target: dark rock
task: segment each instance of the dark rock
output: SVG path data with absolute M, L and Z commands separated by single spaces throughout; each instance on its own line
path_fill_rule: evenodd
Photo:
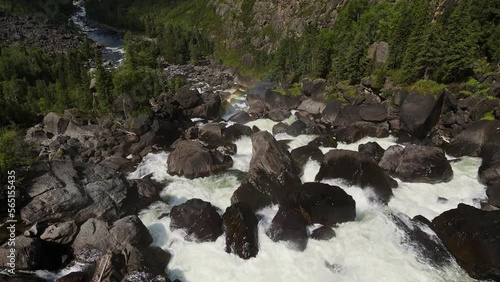
M 365 144 L 360 144 L 358 147 L 358 152 L 359 152 L 371 157 L 378 163 L 381 159 L 384 154 L 385 151 L 378 143 L 374 142 L 369 142 Z
M 500 207 L 500 184 L 496 184 L 487 188 L 486 193 L 488 197 L 488 200 L 491 205 L 498 207 Z
M 300 179 L 296 175 L 298 170 L 289 153 L 284 147 L 279 144 L 269 132 L 265 131 L 261 131 L 252 135 L 252 141 L 253 151 L 248 174 L 240 186 L 234 193 L 231 199 L 231 203 L 244 202 L 248 204 L 254 211 L 269 205 L 280 203 L 294 187 L 301 185 Z
M 127 274 L 131 279 L 125 281 L 163 281 L 161 280 L 154 280 L 155 276 L 163 276 L 164 274 L 165 268 L 170 260 L 171 256 L 170 254 L 159 247 L 152 247 L 152 246 L 137 248 L 130 245 L 125 245 L 127 246 L 121 251 L 125 258 Z M 134 276 L 142 277 L 142 279 L 133 279 Z
M 313 239 L 318 240 L 322 240 L 327 241 L 335 237 L 336 236 L 336 232 L 331 228 L 327 226 L 322 226 L 312 231 L 310 238 Z
M 344 180 L 350 185 L 356 185 L 365 188 L 370 187 L 374 189 L 375 195 L 375 199 L 384 203 L 388 202 L 392 196 L 392 185 L 389 181 L 389 179 L 385 173 L 372 158 L 358 152 L 345 150 L 331 150 L 325 155 L 324 160 L 318 173 L 316 176 L 316 181 L 320 181 L 324 179 L 335 179 L 339 178 Z
M 339 101 L 335 100 L 328 100 L 327 104 L 322 113 L 322 119 L 324 122 L 331 123 L 335 122 L 341 110 L 341 105 Z
M 35 237 L 37 238 L 44 233 L 48 226 L 48 225 L 49 224 L 45 223 L 38 222 L 34 224 L 34 225 L 24 232 L 24 236 L 29 237 Z
M 88 280 L 89 279 L 87 274 L 83 272 L 77 271 L 79 272 L 72 272 L 57 279 L 56 282 L 84 282 Z
M 291 207 L 298 207 L 309 224 L 320 224 L 328 226 L 335 226 L 336 224 L 355 220 L 356 215 L 355 200 L 339 187 L 321 183 L 313 182 L 305 183 L 290 195 Z
M 412 220 L 404 215 L 388 214 L 389 219 L 394 222 L 399 229 L 405 234 L 404 244 L 410 245 L 419 256 L 420 259 L 425 262 L 430 262 L 437 267 L 441 267 L 450 263 L 452 258 L 446 249 L 436 236 L 429 234 L 423 230 L 419 222 Z
M 459 204 L 457 208 L 445 212 L 438 216 L 432 221 L 433 229 L 446 247 L 456 259 L 457 263 L 473 278 L 484 280 L 490 279 L 496 281 L 500 280 L 500 241 L 499 237 L 500 231 L 500 211 L 494 211 L 486 212 L 464 204 Z
M 198 129 L 198 138 L 202 141 L 209 144 L 220 144 L 224 143 L 223 138 L 223 125 L 222 125 L 218 123 L 208 123 L 201 125 Z
M 328 135 L 322 135 L 312 140 L 314 141 L 309 142 L 308 145 L 319 147 L 321 146 L 327 148 L 336 148 L 338 145 L 337 141 L 335 138 L 335 137 Z
M 377 123 L 365 122 L 359 121 L 361 122 L 355 122 L 343 127 L 339 128 L 335 130 L 337 140 L 348 144 L 356 142 L 366 137 L 384 138 L 389 136 L 389 128 L 388 123 Z
M 500 120 L 500 108 L 496 108 L 498 109 L 495 109 L 494 114 L 495 118 L 498 120 Z
M 149 175 L 141 179 L 137 179 L 129 180 L 131 188 L 131 191 L 136 191 L 137 195 L 134 200 L 140 208 L 147 207 L 153 203 L 161 200 L 159 194 L 163 188 L 161 184 L 150 178 L 153 175 Z
M 285 123 L 281 122 L 278 122 L 280 123 L 275 124 L 272 129 L 272 134 L 275 135 L 281 133 L 286 133 L 286 131 L 289 125 Z
M 415 182 L 434 183 L 447 182 L 451 180 L 453 176 L 453 172 L 450 164 L 446 158 L 444 151 L 438 148 L 415 145 L 409 145 L 402 149 L 399 147 L 393 148 L 389 148 L 382 158 L 379 164 L 384 170 L 406 182 Z
M 289 110 L 278 109 L 276 110 L 272 110 L 267 114 L 267 118 L 277 122 L 280 122 L 289 117 L 291 114 Z
M 151 129 L 152 121 L 150 117 L 142 115 L 132 120 L 130 128 L 134 133 L 140 136 L 146 133 Z
M 372 105 L 368 105 L 360 107 L 359 112 L 359 114 L 362 120 L 370 122 L 381 122 L 386 120 L 388 115 L 387 110 L 383 105 L 378 104 L 374 104 Z
M 306 146 L 299 147 L 291 151 L 291 156 L 292 158 L 299 167 L 303 167 L 307 162 L 310 159 L 319 163 L 322 163 L 323 159 L 323 154 L 321 150 L 317 147 L 310 145 L 304 145 Z
M 252 127 L 252 133 L 256 133 L 262 131 L 255 125 L 253 126 Z
M 251 128 L 245 125 L 239 124 L 233 124 L 223 130 L 223 135 L 224 139 L 228 141 L 233 142 L 239 139 L 244 136 L 251 136 L 253 133 Z
M 326 86 L 326 81 L 323 79 L 319 79 L 313 80 L 305 79 L 301 81 L 301 85 L 302 93 L 306 96 L 316 96 L 322 94 L 323 94 L 324 91 Z
M 306 224 L 307 226 L 307 221 L 299 210 L 280 207 L 277 214 L 273 219 L 271 225 L 265 233 L 274 241 L 287 241 L 289 247 L 300 251 L 304 251 L 307 245 L 308 238 Z
M 71 244 L 75 238 L 78 232 L 78 227 L 73 220 L 68 222 L 56 223 L 48 226 L 40 237 L 42 240 L 56 243 L 65 245 L 67 244 Z
M 455 114 L 451 111 L 445 114 L 442 119 L 443 123 L 443 125 L 448 126 L 450 126 L 457 123 L 457 118 Z
M 46 244 L 37 238 L 29 238 L 21 235 L 15 238 L 15 246 L 10 246 L 6 243 L 0 247 L 0 267 L 6 269 L 10 269 L 12 265 L 9 265 L 12 261 L 10 257 L 11 253 L 11 249 L 15 249 L 14 269 L 19 270 L 37 270 L 42 269 L 53 270 L 61 268 L 63 265 L 63 256 L 68 256 L 67 249 L 60 245 L 56 244 Z
M 437 100 L 431 95 L 424 96 L 414 93 L 408 93 L 404 98 L 401 108 L 400 117 L 401 125 L 401 129 L 411 136 L 415 137 L 419 139 L 424 139 L 429 131 L 438 123 L 445 95 L 441 94 Z
M 252 119 L 250 115 L 246 112 L 244 111 L 240 111 L 230 117 L 229 120 L 240 124 L 245 124 L 251 121 L 252 121 Z
M 183 109 L 191 109 L 201 104 L 203 101 L 200 94 L 197 90 L 190 90 L 189 87 L 180 87 L 182 88 L 178 89 L 175 95 L 175 99 L 180 105 Z
M 224 155 L 217 151 L 204 148 L 202 144 L 197 141 L 187 140 L 182 140 L 176 144 L 174 151 L 171 152 L 168 158 L 168 173 L 172 175 L 177 175 L 192 179 L 199 177 L 204 177 L 224 171 L 232 166 L 233 162 L 230 156 Z
M 437 200 L 438 203 L 440 203 L 444 204 L 448 203 L 448 199 L 443 197 L 438 197 Z
M 419 223 L 429 227 L 432 227 L 432 222 L 428 219 L 425 217 L 421 215 L 417 215 L 411 220 L 417 223 Z
M 125 217 L 114 222 L 109 232 L 116 242 L 125 243 L 138 247 L 146 247 L 150 245 L 153 241 L 152 237 L 148 230 L 137 216 L 134 215 Z
M 294 122 L 286 129 L 286 133 L 291 136 L 296 137 L 302 134 L 304 134 L 307 128 L 307 124 L 305 123 L 301 120 L 298 120 Z
M 212 120 L 217 118 L 221 114 L 222 106 L 222 101 L 219 95 L 214 93 L 207 93 L 203 95 L 203 103 L 188 111 L 188 116 L 193 117 L 197 117 Z
M 123 175 L 117 174 L 115 170 L 98 165 L 88 164 L 77 164 L 70 162 L 51 162 L 49 171 L 27 182 L 26 192 L 32 200 L 26 206 L 21 209 L 21 218 L 27 222 L 74 220 L 78 222 L 83 222 L 92 217 L 100 217 L 106 220 L 115 220 L 127 213 L 135 211 L 136 204 L 130 198 L 128 182 Z
M 107 252 L 97 263 L 95 269 L 94 274 L 91 280 L 92 281 L 112 282 L 117 281 L 123 281 L 126 275 L 126 259 L 123 253 L 119 252 Z
M 326 108 L 326 104 L 321 97 L 321 99 L 308 98 L 301 103 L 297 109 L 297 110 L 308 113 L 314 115 L 321 114 L 324 110 Z
M 500 128 L 500 121 L 479 121 L 472 124 L 451 140 L 449 145 L 446 150 L 448 154 L 455 157 L 470 156 L 476 157 L 481 156 L 483 147 L 487 140 L 492 137 L 495 133 L 497 128 Z
M 485 142 L 482 149 L 482 155 L 481 153 L 482 161 L 481 165 L 478 171 L 479 177 L 479 181 L 487 186 L 495 185 L 500 183 L 500 126 L 491 130 L 489 138 Z
M 247 259 L 252 257 L 256 257 L 259 250 L 258 239 L 258 221 L 254 213 L 249 206 L 240 202 L 233 205 L 227 208 L 222 218 L 223 220 L 223 226 L 226 236 L 226 252 L 237 254 L 240 258 Z
M 343 108 L 340 111 L 333 125 L 339 127 L 345 127 L 353 123 L 357 122 L 362 121 L 361 118 L 360 113 L 359 115 L 360 107 L 358 106 L 348 105 Z
M 171 218 L 172 220 L 170 225 L 172 229 L 184 229 L 187 235 L 186 239 L 202 242 L 215 241 L 219 236 L 223 234 L 222 225 L 222 220 L 215 207 L 208 202 L 198 199 L 189 199 L 186 203 L 173 207 L 171 211 Z

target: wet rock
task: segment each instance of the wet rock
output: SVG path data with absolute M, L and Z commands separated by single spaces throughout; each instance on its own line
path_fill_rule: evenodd
M 336 232 L 331 228 L 327 226 L 322 226 L 312 231 L 310 238 L 312 239 L 319 240 L 327 241 L 335 237 L 336 236 Z
M 358 152 L 345 150 L 332 150 L 325 154 L 324 160 L 318 173 L 316 176 L 316 181 L 320 181 L 326 179 L 342 179 L 350 185 L 356 185 L 365 188 L 369 187 L 373 188 L 375 194 L 373 199 L 386 203 L 387 203 L 392 196 L 391 184 L 386 174 L 372 158 Z
M 186 231 L 187 239 L 202 242 L 215 241 L 219 236 L 223 234 L 222 225 L 222 220 L 215 207 L 208 202 L 198 199 L 189 199 L 186 203 L 173 207 L 171 211 L 171 216 L 172 220 L 170 225 L 172 229 L 182 229 Z
M 401 129 L 409 135 L 420 139 L 424 139 L 429 131 L 438 123 L 445 95 L 441 94 L 437 100 L 431 95 L 425 95 L 425 96 L 414 93 L 409 93 L 404 96 L 400 113 Z
M 438 216 L 432 221 L 433 229 L 446 247 L 455 258 L 458 264 L 472 277 L 478 279 L 483 279 L 500 280 L 500 242 L 499 238 L 500 230 L 500 211 L 494 211 L 486 212 L 464 204 L 459 204 L 457 208 L 445 212 Z
M 15 238 L 15 246 L 10 246 L 6 243 L 0 247 L 0 267 L 6 269 L 10 269 L 11 267 L 10 263 L 12 262 L 10 257 L 11 253 L 11 249 L 15 249 L 15 253 L 14 268 L 17 270 L 36 270 L 43 269 L 54 270 L 63 266 L 62 255 L 68 255 L 63 247 L 56 244 L 44 244 L 39 238 L 29 238 L 21 235 Z
M 149 246 L 153 242 L 153 238 L 146 227 L 138 217 L 134 215 L 131 215 L 120 219 L 114 222 L 109 232 L 116 242 L 125 243 L 138 247 L 144 247 Z
M 128 245 L 120 252 L 124 255 L 128 279 L 127 281 L 164 281 L 162 280 L 155 280 L 155 278 L 164 278 L 165 272 L 165 268 L 170 260 L 171 256 L 170 254 L 159 247 L 155 247 L 151 246 L 138 248 Z
M 187 115 L 191 117 L 195 117 L 207 119 L 212 120 L 217 118 L 221 114 L 222 108 L 222 101 L 219 95 L 214 93 L 207 93 L 203 95 L 203 103 L 188 111 Z
M 453 176 L 453 172 L 450 164 L 446 158 L 444 151 L 438 148 L 416 145 L 409 145 L 404 148 L 397 147 L 393 148 L 389 148 L 382 158 L 379 164 L 384 170 L 406 182 L 413 182 L 434 183 L 447 182 L 451 180 Z
M 299 167 L 303 167 L 307 162 L 310 159 L 319 163 L 323 162 L 323 156 L 324 156 L 321 150 L 317 147 L 310 145 L 304 145 L 306 146 L 299 147 L 291 151 L 291 156 L 292 158 Z
M 358 147 L 358 152 L 359 152 L 371 157 L 378 163 L 381 159 L 384 154 L 385 150 L 376 142 L 369 142 L 365 144 L 360 144 Z
M 205 177 L 211 175 L 216 174 L 229 168 L 232 166 L 233 162 L 230 156 L 221 154 L 221 153 L 215 150 L 211 150 L 204 148 L 202 144 L 197 141 L 187 140 L 182 140 L 176 144 L 174 151 L 171 152 L 168 158 L 168 170 L 169 174 L 183 176 L 191 179 L 201 177 Z
M 289 152 L 275 140 L 273 136 L 267 131 L 262 131 L 252 135 L 252 143 L 253 151 L 248 174 L 238 189 L 232 194 L 231 203 L 244 202 L 248 204 L 254 211 L 269 205 L 280 203 L 288 194 L 295 187 L 301 184 L 300 179 L 296 176 L 298 169 L 293 161 Z
M 488 197 L 488 202 L 492 205 L 498 207 L 500 207 L 500 184 L 496 184 L 487 188 L 486 193 Z
M 321 135 L 313 140 L 307 144 L 310 145 L 317 147 L 321 147 L 320 146 L 328 148 L 336 148 L 338 145 L 337 141 L 334 136 L 328 135 Z
M 272 134 L 275 135 L 281 133 L 286 133 L 286 129 L 287 129 L 289 125 L 285 123 L 281 122 L 275 124 L 272 129 Z
M 220 144 L 224 143 L 223 136 L 223 125 L 222 125 L 218 123 L 208 123 L 201 125 L 198 130 L 198 138 L 202 141 L 209 144 Z
M 228 141 L 233 142 L 239 139 L 244 136 L 251 136 L 253 132 L 251 128 L 247 126 L 240 124 L 234 124 L 230 126 L 223 129 L 223 138 Z
M 500 128 L 500 121 L 479 121 L 472 124 L 465 129 L 452 139 L 449 145 L 446 150 L 448 154 L 455 157 L 470 156 L 477 157 L 482 155 L 483 146 L 489 138 L 491 138 L 495 133 L 497 128 Z
M 388 214 L 389 219 L 393 221 L 400 230 L 405 234 L 404 243 L 412 247 L 422 261 L 429 262 L 438 267 L 441 267 L 450 263 L 452 258 L 451 256 L 443 245 L 435 235 L 431 235 L 423 230 L 423 228 L 429 228 L 425 225 L 421 225 L 421 223 L 413 220 L 401 214 Z
M 280 207 L 277 214 L 273 219 L 270 227 L 265 233 L 275 242 L 279 241 L 283 241 L 287 242 L 288 246 L 293 249 L 304 251 L 307 245 L 308 238 L 306 224 L 307 226 L 307 221 L 299 210 Z
M 226 252 L 237 254 L 240 258 L 247 259 L 257 256 L 259 250 L 258 239 L 258 221 L 254 213 L 249 206 L 243 203 L 236 203 L 227 208 L 222 218 L 223 220 L 223 226 L 226 236 Z
M 57 279 L 56 282 L 84 282 L 88 280 L 89 279 L 87 274 L 83 272 L 77 271 L 79 272 L 73 272 L 63 276 Z
M 348 144 L 356 142 L 366 137 L 384 138 L 389 136 L 389 127 L 387 123 L 379 123 L 363 122 L 357 122 L 351 123 L 346 126 L 339 128 L 335 130 L 337 140 Z
M 355 220 L 356 215 L 355 200 L 339 187 L 321 183 L 314 182 L 305 183 L 290 195 L 291 207 L 298 207 L 302 212 L 309 224 L 320 224 L 328 226 L 335 226 L 336 224 Z
M 153 202 L 161 201 L 159 194 L 162 190 L 164 188 L 162 184 L 157 182 L 151 178 L 153 175 L 149 175 L 141 179 L 137 179 L 129 180 L 130 185 L 132 194 L 138 193 L 134 198 L 134 200 L 139 207 L 146 207 L 150 206 Z
M 286 133 L 291 136 L 296 137 L 302 134 L 305 134 L 305 132 L 307 128 L 307 124 L 305 123 L 301 120 L 298 120 L 294 122 L 286 129 Z
M 232 121 L 241 124 L 245 124 L 251 121 L 252 121 L 252 119 L 250 115 L 246 112 L 245 111 L 241 111 L 233 115 L 229 118 L 229 121 Z

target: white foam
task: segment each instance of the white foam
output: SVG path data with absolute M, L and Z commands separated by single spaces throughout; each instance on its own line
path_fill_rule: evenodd
M 455 263 L 441 268 L 437 268 L 426 262 L 410 247 L 403 242 L 403 234 L 387 216 L 388 212 L 401 212 L 411 217 L 417 214 L 421 214 L 431 219 L 443 211 L 453 208 L 460 202 L 473 203 L 473 198 L 484 197 L 484 188 L 476 181 L 479 159 L 467 158 L 452 164 L 455 176 L 451 182 L 433 185 L 409 183 L 400 183 L 400 187 L 394 190 L 394 197 L 386 207 L 376 205 L 368 201 L 370 190 L 348 185 L 338 180 L 329 180 L 324 182 L 341 187 L 356 200 L 357 221 L 342 224 L 335 230 L 338 236 L 329 241 L 321 241 L 309 240 L 307 248 L 304 252 L 294 251 L 281 242 L 273 242 L 265 233 L 278 209 L 276 206 L 266 208 L 259 212 L 259 252 L 256 258 L 243 260 L 235 255 L 224 252 L 225 238 L 223 234 L 216 242 L 204 243 L 195 243 L 184 240 L 182 230 L 170 230 L 170 217 L 158 218 L 160 214 L 167 212 L 171 207 L 194 197 L 209 201 L 223 212 L 229 206 L 232 194 L 239 184 L 238 179 L 230 173 L 194 180 L 169 176 L 166 170 L 167 153 L 149 154 L 130 177 L 136 178 L 152 173 L 154 179 L 169 181 L 162 195 L 168 204 L 157 203 L 148 210 L 141 213 L 140 217 L 154 237 L 154 244 L 171 252 L 173 256 L 167 269 L 170 277 L 192 282 L 207 281 L 339 281 L 471 281 L 467 274 Z M 252 146 L 250 137 L 244 137 L 237 141 L 238 154 L 233 156 L 235 168 L 247 172 L 252 152 Z M 352 145 L 339 144 L 339 148 L 357 150 L 357 145 L 370 141 L 376 141 L 384 148 L 394 144 L 394 138 L 377 139 L 367 138 Z M 313 161 L 309 161 L 304 168 L 303 182 L 313 181 L 321 165 Z M 292 148 L 307 144 L 315 136 L 299 136 L 290 143 Z M 261 119 L 253 124 L 267 130 L 273 122 Z M 438 196 L 448 198 L 448 203 L 444 204 L 436 202 Z M 287 135 L 278 135 L 276 139 L 289 139 Z

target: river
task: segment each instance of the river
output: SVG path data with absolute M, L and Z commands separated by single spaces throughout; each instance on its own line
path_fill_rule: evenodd
M 172 176 L 167 173 L 167 152 L 148 154 L 128 178 L 141 178 L 152 173 L 153 178 L 166 184 L 161 195 L 164 201 L 153 204 L 150 208 L 141 212 L 139 216 L 154 238 L 153 244 L 163 248 L 172 254 L 172 258 L 166 270 L 171 279 L 177 278 L 184 282 L 219 281 L 223 282 L 270 281 L 276 282 L 333 281 L 474 281 L 454 262 L 442 267 L 437 267 L 420 256 L 418 250 L 408 244 L 404 234 L 390 218 L 389 214 L 403 214 L 410 217 L 421 214 L 431 220 L 444 211 L 455 208 L 460 202 L 479 207 L 479 199 L 485 198 L 485 188 L 477 179 L 477 171 L 481 161 L 477 158 L 465 158 L 453 163 L 454 179 L 448 183 L 432 184 L 405 183 L 398 180 L 399 188 L 394 189 L 394 196 L 387 206 L 380 206 L 369 201 L 367 192 L 356 186 L 349 186 L 337 181 L 324 181 L 330 184 L 340 186 L 355 199 L 357 216 L 355 221 L 341 224 L 336 228 L 336 237 L 328 241 L 310 240 L 305 251 L 301 252 L 288 248 L 284 243 L 272 241 L 265 233 L 278 209 L 275 205 L 259 211 L 259 253 L 256 258 L 245 260 L 224 251 L 225 239 L 223 234 L 216 242 L 198 243 L 186 241 L 181 230 L 170 230 L 170 217 L 164 217 L 173 206 L 181 204 L 192 198 L 198 198 L 210 202 L 222 212 L 230 205 L 230 198 L 241 183 L 237 176 L 229 172 L 214 176 L 191 180 L 182 177 Z M 92 24 L 87 20 L 84 7 L 79 3 L 78 11 L 71 19 L 89 38 L 103 46 L 104 59 L 118 66 L 123 58 L 123 42 L 120 34 Z M 236 142 L 238 152 L 234 157 L 233 170 L 248 171 L 252 153 L 251 138 L 244 137 Z M 394 138 L 377 139 L 366 138 L 354 144 L 339 144 L 339 148 L 356 150 L 359 144 L 376 140 L 384 149 L 396 143 Z M 277 134 L 276 140 L 293 139 L 290 145 L 291 149 L 305 145 L 317 136 L 304 135 L 294 138 L 285 134 Z M 310 159 L 304 168 L 303 182 L 313 181 L 320 165 Z M 261 118 L 248 124 L 270 132 L 275 122 Z M 76 270 L 80 266 L 74 266 L 58 274 L 38 273 L 42 276 L 59 277 L 64 273 Z M 321 148 L 325 154 L 329 148 Z M 289 123 L 295 118 L 292 114 Z M 432 230 L 425 231 L 432 234 Z

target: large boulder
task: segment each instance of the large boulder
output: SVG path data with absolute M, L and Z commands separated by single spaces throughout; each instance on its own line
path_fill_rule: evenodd
M 472 124 L 462 131 L 456 136 L 452 139 L 449 145 L 446 150 L 449 155 L 456 157 L 469 156 L 478 157 L 482 155 L 483 146 L 489 138 L 496 134 L 497 129 L 500 128 L 500 121 L 479 121 Z
M 331 123 L 335 122 L 341 111 L 342 106 L 340 102 L 334 99 L 328 101 L 322 113 L 322 121 L 329 123 Z
M 301 120 L 296 120 L 296 121 L 286 128 L 286 133 L 291 136 L 296 137 L 304 133 L 305 135 L 308 125 Z
M 387 122 L 377 123 L 368 122 L 362 121 L 357 121 L 359 122 L 350 123 L 335 130 L 337 140 L 348 144 L 356 142 L 366 137 L 384 138 L 389 136 L 389 126 Z
M 262 114 L 266 113 L 271 110 L 282 109 L 291 109 L 296 107 L 300 102 L 300 97 L 297 97 L 289 95 L 283 95 L 277 92 L 272 90 L 272 85 L 268 83 L 261 83 L 247 91 L 247 101 L 250 107 L 249 112 L 257 114 Z
M 360 117 L 363 121 L 374 122 L 381 122 L 386 120 L 388 116 L 388 114 L 387 109 L 382 105 L 378 104 L 375 104 L 371 105 L 367 105 L 360 107 L 359 112 Z
M 316 181 L 320 181 L 326 179 L 341 179 L 345 181 L 350 185 L 356 185 L 362 188 L 373 188 L 375 195 L 374 200 L 380 201 L 384 203 L 388 202 L 392 196 L 392 189 L 393 185 L 390 180 L 390 179 L 373 159 L 361 153 L 347 150 L 332 150 L 325 154 L 324 160 L 316 177 Z
M 67 128 L 70 121 L 62 116 L 59 115 L 53 112 L 49 112 L 44 118 L 43 122 L 45 131 L 54 135 L 64 134 L 65 133 Z
M 323 79 L 317 79 L 313 80 L 307 79 L 305 79 L 301 81 L 301 89 L 304 95 L 309 97 L 310 96 L 317 96 L 323 93 L 325 89 L 326 85 L 326 81 Z
M 45 169 L 37 175 L 39 176 L 27 181 L 25 192 L 30 201 L 21 210 L 21 218 L 26 222 L 31 223 L 51 220 L 55 221 L 74 220 L 78 223 L 93 217 L 99 217 L 105 220 L 116 220 L 126 214 L 134 212 L 139 208 L 136 202 L 136 194 L 130 193 L 130 187 L 125 177 L 109 167 L 91 164 L 80 164 L 66 161 L 62 162 L 56 161 L 48 163 Z
M 433 229 L 446 247 L 456 259 L 459 265 L 472 277 L 477 279 L 499 281 L 500 277 L 500 211 L 494 211 L 486 212 L 464 204 L 459 204 L 457 208 L 445 212 L 435 218 L 432 222 Z
M 220 144 L 224 143 L 223 140 L 223 125 L 218 123 L 208 123 L 201 125 L 198 129 L 198 138 L 202 141 L 209 144 Z
M 245 204 L 240 202 L 232 205 L 227 208 L 222 218 L 223 220 L 223 226 L 226 236 L 226 252 L 237 254 L 240 258 L 247 259 L 257 256 L 259 250 L 258 239 L 258 220 L 251 208 Z
M 211 203 L 198 199 L 190 199 L 185 203 L 173 207 L 171 211 L 171 222 L 170 227 L 173 229 L 183 229 L 186 233 L 186 239 L 196 241 L 202 242 L 215 241 L 219 236 L 223 234 L 222 225 L 222 219 L 215 207 L 211 205 Z
M 195 117 L 207 119 L 211 120 L 217 118 L 221 114 L 222 108 L 222 99 L 218 94 L 214 93 L 205 93 L 203 96 L 203 103 L 188 111 L 187 115 L 191 117 Z
M 239 111 L 230 117 L 229 120 L 230 121 L 241 124 L 245 124 L 253 120 L 252 119 L 252 118 L 247 112 L 243 111 Z
M 65 245 L 72 243 L 76 236 L 78 232 L 78 227 L 73 220 L 68 222 L 56 223 L 48 226 L 39 238 L 45 241 L 52 242 Z
M 286 241 L 289 247 L 301 251 L 305 250 L 308 238 L 307 229 L 307 221 L 299 209 L 280 207 L 269 228 L 265 233 L 274 241 Z
M 291 156 L 294 161 L 299 167 L 303 167 L 307 162 L 308 160 L 312 160 L 317 162 L 320 163 L 323 161 L 324 156 L 322 152 L 318 147 L 310 145 L 305 145 L 292 150 L 291 152 Z
M 369 142 L 364 144 L 360 144 L 358 147 L 358 152 L 362 153 L 373 158 L 377 163 L 380 161 L 384 154 L 385 150 L 376 142 Z
M 488 201 L 490 205 L 500 208 L 500 184 L 495 184 L 497 185 L 493 185 L 487 188 L 486 193 L 488 197 Z
M 394 148 L 390 147 L 383 156 L 379 164 L 384 170 L 406 182 L 413 182 L 434 183 L 447 182 L 451 180 L 453 176 L 452 168 L 445 155 L 444 151 L 440 148 L 415 145 L 409 145 L 403 148 L 398 145 Z
M 224 129 L 223 130 L 223 137 L 226 141 L 233 142 L 239 139 L 244 136 L 251 136 L 253 132 L 251 128 L 245 125 L 239 124 L 234 124 L 230 126 L 229 126 Z
M 183 140 L 176 143 L 175 148 L 169 155 L 167 163 L 168 165 L 168 173 L 172 175 L 177 175 L 192 179 L 199 177 L 204 177 L 218 173 L 232 167 L 233 162 L 230 156 L 222 154 L 222 153 L 216 150 L 210 150 L 204 147 L 200 142 L 193 140 Z
M 291 194 L 291 205 L 299 208 L 303 213 L 309 224 L 320 224 L 328 226 L 335 226 L 336 224 L 354 220 L 356 216 L 356 209 L 354 199 L 339 187 L 321 183 L 313 182 L 305 183 L 298 189 Z
M 432 95 L 422 95 L 415 93 L 407 93 L 403 98 L 403 100 L 400 111 L 401 131 L 405 132 L 409 135 L 420 139 L 424 139 L 432 128 L 439 122 L 442 107 L 445 95 L 441 94 L 437 99 Z
M 326 108 L 326 104 L 324 101 L 317 99 L 312 98 L 308 98 L 301 103 L 297 109 L 297 110 L 305 112 L 311 114 L 321 114 L 324 110 Z
M 310 238 L 316 240 L 327 241 L 335 237 L 336 236 L 336 232 L 330 227 L 326 226 L 322 226 L 312 231 Z
M 482 163 L 478 170 L 480 183 L 481 182 L 488 186 L 494 185 L 500 183 L 500 127 L 496 127 L 498 128 L 493 129 L 491 135 L 485 142 L 482 149 Z
M 17 270 L 33 270 L 42 269 L 44 260 L 47 254 L 44 254 L 45 250 L 40 240 L 35 238 L 28 238 L 24 236 L 19 236 L 15 238 L 15 246 L 14 248 L 15 252 L 11 252 L 11 247 L 6 243 L 0 247 L 0 267 L 6 269 L 13 268 Z M 12 255 L 15 258 L 11 259 Z
M 195 107 L 201 104 L 203 100 L 202 99 L 200 93 L 196 90 L 192 90 L 188 88 L 190 87 L 180 87 L 182 88 L 178 89 L 175 95 L 175 99 L 180 105 L 183 109 L 190 109 Z
M 289 192 L 295 187 L 301 185 L 300 179 L 296 176 L 298 170 L 289 153 L 283 146 L 279 144 L 269 132 L 265 131 L 261 131 L 252 135 L 252 144 L 253 148 L 252 157 L 248 174 L 240 186 L 234 193 L 231 199 L 231 203 L 243 202 L 247 203 L 253 210 L 257 210 L 266 206 L 279 203 L 286 198 Z

